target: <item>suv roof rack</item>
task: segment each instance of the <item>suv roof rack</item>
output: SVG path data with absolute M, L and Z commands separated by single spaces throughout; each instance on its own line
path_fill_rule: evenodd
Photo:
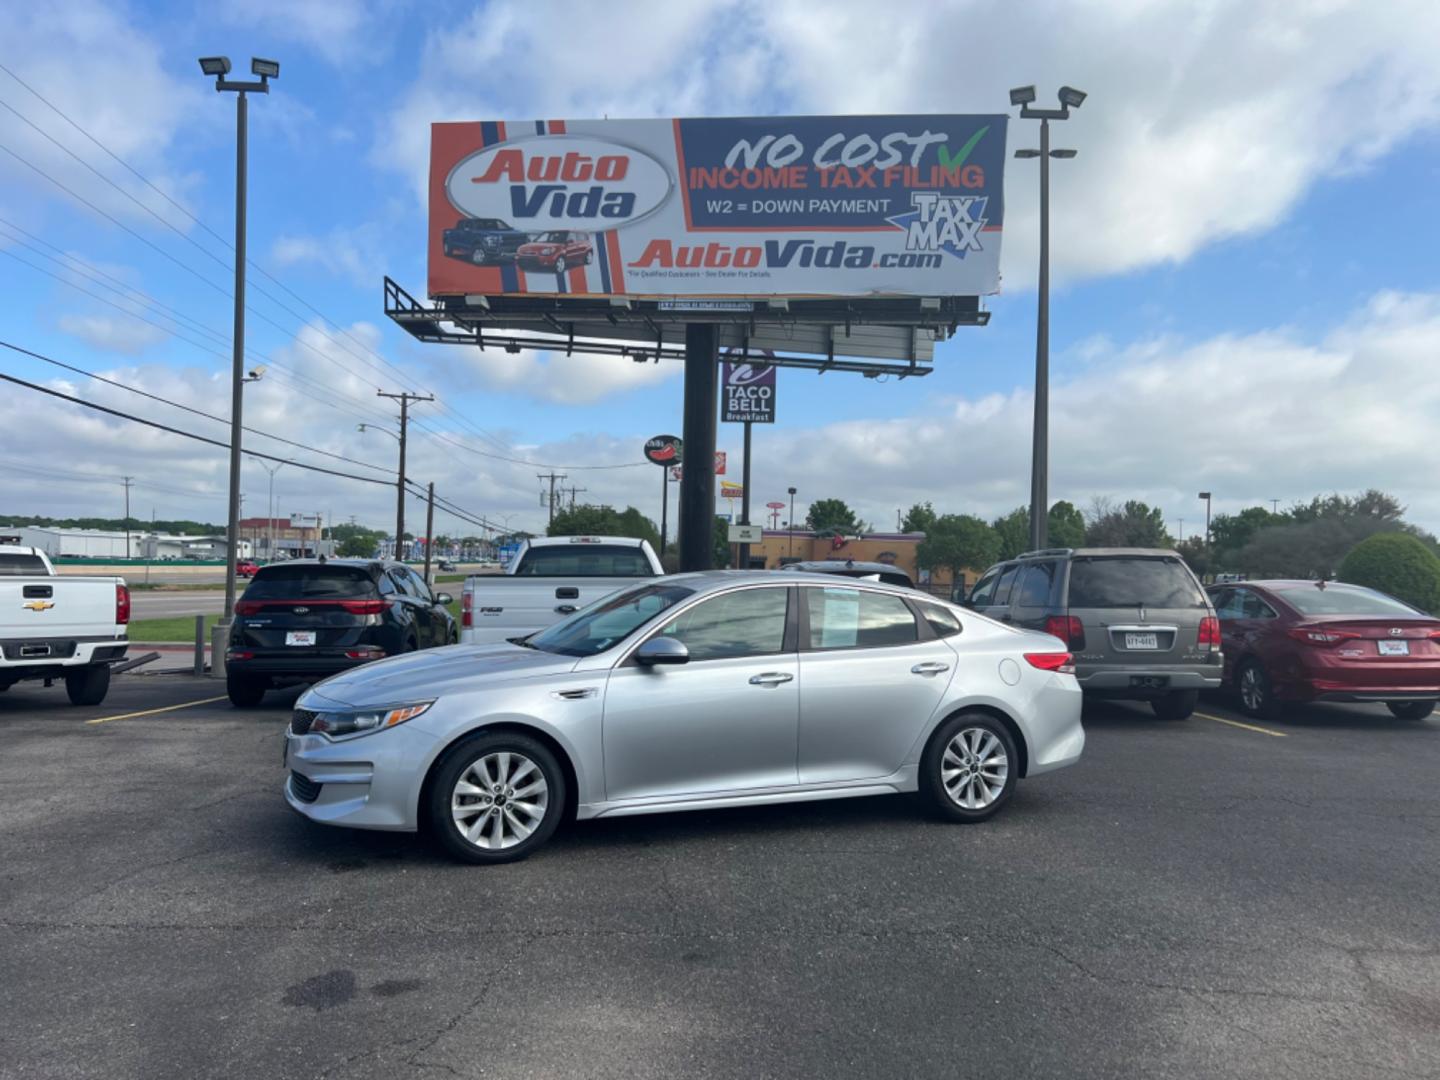
M 1022 553 L 1015 558 L 1019 559 L 1027 559 L 1060 556 L 1066 556 L 1074 554 L 1075 549 L 1066 547 L 1067 548 L 1058 548 L 1044 549 Z

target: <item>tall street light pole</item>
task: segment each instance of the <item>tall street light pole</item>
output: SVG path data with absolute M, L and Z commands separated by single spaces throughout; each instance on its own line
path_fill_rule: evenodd
M 223 669 L 224 648 L 233 618 L 236 595 L 236 570 L 240 508 L 241 459 L 244 359 L 248 112 L 248 92 L 269 93 L 268 79 L 278 77 L 279 65 L 277 61 L 252 58 L 251 68 L 258 81 L 229 80 L 231 64 L 227 56 L 199 58 L 203 74 L 215 77 L 217 92 L 235 92 L 237 97 L 236 210 L 234 317 L 231 389 L 232 401 L 227 538 L 227 558 L 224 614 L 212 635 L 212 674 L 219 675 Z
M 1032 457 L 1030 521 L 1030 545 L 1033 551 L 1043 549 L 1047 544 L 1048 519 L 1049 263 L 1049 161 L 1052 157 L 1066 159 L 1075 157 L 1077 152 L 1069 149 L 1050 149 L 1049 121 L 1069 119 L 1070 108 L 1078 108 L 1088 95 L 1071 87 L 1062 87 L 1057 94 L 1062 107 L 1055 109 L 1033 108 L 1036 92 L 1033 85 L 1010 90 L 1010 103 L 1021 107 L 1020 118 L 1041 120 L 1040 149 L 1017 149 L 1015 156 L 1023 159 L 1040 158 L 1040 253 Z
M 794 500 L 797 493 L 797 488 L 792 486 L 787 489 L 790 499 L 790 504 L 788 525 L 789 537 L 789 554 L 793 559 L 794 551 L 794 530 L 795 526 L 794 515 Z
M 1208 491 L 1199 492 L 1197 497 L 1204 500 L 1206 505 L 1205 546 L 1207 554 L 1210 548 L 1210 533 L 1211 505 L 1212 493 Z

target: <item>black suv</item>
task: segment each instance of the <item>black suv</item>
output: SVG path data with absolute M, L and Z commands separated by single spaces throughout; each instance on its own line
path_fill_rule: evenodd
M 1133 548 L 1044 549 L 992 566 L 977 582 L 965 603 L 974 610 L 1000 621 L 1053 634 L 1065 642 L 1074 655 L 1076 676 L 1087 696 L 1148 700 L 1160 719 L 1184 719 L 1194 711 L 1200 691 L 1218 689 L 1223 671 L 1219 625 L 1213 605 L 1188 567 L 1175 551 Z
M 290 561 L 260 568 L 237 603 L 226 658 L 228 697 L 238 708 L 258 705 L 267 689 L 285 683 L 312 682 L 366 662 L 401 653 L 458 642 L 458 625 L 446 606 L 452 598 L 444 593 L 433 593 L 416 571 L 399 562 L 336 559 Z
M 443 251 L 446 256 L 480 265 L 491 263 L 513 262 L 521 245 L 529 242 L 530 234 L 516 229 L 501 219 L 477 218 L 460 218 L 454 227 L 443 231 Z

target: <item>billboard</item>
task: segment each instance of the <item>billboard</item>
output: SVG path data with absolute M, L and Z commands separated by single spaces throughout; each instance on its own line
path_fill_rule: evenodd
M 1006 121 L 1005 115 L 898 115 L 855 117 L 797 117 L 438 123 L 432 125 L 428 262 L 430 295 L 573 295 L 652 297 L 837 297 L 982 295 L 998 292 Z

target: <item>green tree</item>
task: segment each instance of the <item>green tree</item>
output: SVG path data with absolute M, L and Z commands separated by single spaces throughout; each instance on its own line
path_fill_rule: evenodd
M 1137 500 L 1129 500 L 1119 507 L 1107 499 L 1100 498 L 1095 500 L 1086 528 L 1085 543 L 1090 546 L 1164 548 L 1173 547 L 1173 541 L 1165 528 L 1161 511 Z
M 854 513 L 843 500 L 836 498 L 828 498 L 812 502 L 808 508 L 806 520 L 807 527 L 816 532 L 824 532 L 831 531 L 851 535 L 865 531 L 865 525 L 856 518 Z
M 914 504 L 905 514 L 901 523 L 901 532 L 916 532 L 927 533 L 933 528 L 937 515 L 931 503 L 927 502 Z
M 628 506 L 624 511 L 616 511 L 613 507 L 600 505 L 577 505 L 557 512 L 547 531 L 548 536 L 567 536 L 584 535 L 632 537 L 647 540 L 658 552 L 659 540 L 658 527 L 636 509 Z
M 923 569 L 948 569 L 955 578 L 966 569 L 982 570 L 999 559 L 1000 539 L 993 527 L 974 515 L 947 515 L 939 516 L 931 530 L 917 548 L 917 562 Z
M 716 515 L 713 532 L 714 540 L 714 567 L 718 569 L 728 568 L 730 564 L 731 549 L 728 538 L 728 532 L 729 524 L 726 518 Z
M 1418 538 L 1402 532 L 1376 533 L 1354 546 L 1340 564 L 1338 576 L 1341 581 L 1376 589 L 1432 614 L 1440 611 L 1440 559 Z
M 1068 501 L 1060 500 L 1053 504 L 1048 513 L 1048 546 L 1075 548 L 1083 546 L 1085 542 L 1085 522 L 1082 512 Z
M 1028 507 L 1021 506 L 994 520 L 991 525 L 999 540 L 998 559 L 1013 558 L 1030 549 L 1030 515 Z
M 1192 570 L 1202 581 L 1211 568 L 1211 553 L 1207 551 L 1203 536 L 1199 535 L 1193 535 L 1175 544 L 1176 549 Z

